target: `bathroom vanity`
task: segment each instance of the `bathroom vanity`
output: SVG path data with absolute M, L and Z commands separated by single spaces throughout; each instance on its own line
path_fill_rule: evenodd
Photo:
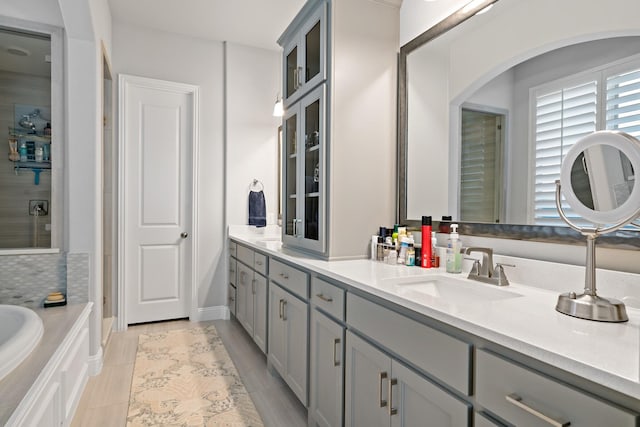
M 427 416 L 437 425 L 465 426 L 538 425 L 637 426 L 640 421 L 640 309 L 629 307 L 629 322 L 616 324 L 593 322 L 566 316 L 554 311 L 558 292 L 521 284 L 515 275 L 510 286 L 502 288 L 465 279 L 466 275 L 449 275 L 442 270 L 388 265 L 368 260 L 321 261 L 282 248 L 282 243 L 251 234 L 245 228 L 230 228 L 230 246 L 243 247 L 268 260 L 267 355 L 270 368 L 282 376 L 309 411 L 309 424 L 322 426 L 395 425 L 398 419 L 405 425 L 420 425 Z M 556 268 L 552 263 L 542 263 L 537 269 Z M 580 281 L 580 267 L 562 266 L 564 270 L 575 268 Z M 524 264 L 536 261 L 514 259 Z

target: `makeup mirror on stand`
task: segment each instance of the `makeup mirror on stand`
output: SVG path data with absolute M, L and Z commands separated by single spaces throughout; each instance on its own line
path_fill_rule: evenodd
M 607 322 L 624 322 L 628 320 L 624 303 L 615 299 L 597 296 L 596 287 L 595 260 L 595 243 L 598 236 L 615 231 L 629 225 L 640 228 L 638 224 L 633 222 L 640 216 L 640 186 L 635 181 L 635 171 L 640 171 L 640 141 L 632 136 L 619 131 L 599 131 L 588 135 L 580 140 L 570 148 L 562 164 L 561 171 L 561 179 L 556 181 L 556 207 L 562 219 L 572 228 L 586 237 L 587 242 L 585 286 L 583 294 L 571 292 L 560 295 L 555 309 L 564 314 L 584 319 Z M 570 208 L 569 212 L 563 208 L 561 201 L 563 194 Z

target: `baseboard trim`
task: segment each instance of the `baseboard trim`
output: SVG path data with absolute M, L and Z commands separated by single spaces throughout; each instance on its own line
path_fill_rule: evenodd
M 210 307 L 198 308 L 194 315 L 190 316 L 190 320 L 194 322 L 206 321 L 215 320 L 228 320 L 230 317 L 230 312 L 228 306 L 214 306 Z
M 94 376 L 99 375 L 101 371 L 103 366 L 103 352 L 102 347 L 100 347 L 97 354 L 89 356 L 88 363 L 88 370 L 89 376 Z

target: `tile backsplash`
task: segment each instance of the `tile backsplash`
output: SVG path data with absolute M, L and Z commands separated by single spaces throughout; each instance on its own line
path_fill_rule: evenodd
M 6 255 L 0 256 L 0 304 L 20 305 L 32 308 L 42 307 L 48 293 L 58 291 L 67 294 L 69 303 L 79 303 L 88 301 L 89 265 L 89 259 L 88 254 L 73 254 L 59 253 L 53 254 Z

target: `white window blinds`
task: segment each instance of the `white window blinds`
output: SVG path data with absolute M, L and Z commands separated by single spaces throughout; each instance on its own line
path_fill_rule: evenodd
M 535 117 L 535 168 L 534 191 L 534 208 L 533 213 L 535 225 L 565 225 L 559 217 L 555 204 L 555 181 L 560 178 L 560 171 L 562 160 L 571 146 L 584 136 L 596 130 L 597 112 L 598 84 L 596 80 L 592 80 L 570 87 L 564 88 L 536 96 Z M 567 216 L 573 217 L 571 210 L 566 209 Z
M 559 179 L 562 160 L 570 147 L 579 139 L 594 131 L 604 129 L 623 131 L 640 138 L 640 62 L 637 57 L 633 60 L 621 61 L 615 64 L 608 64 L 581 76 L 550 83 L 533 90 L 535 123 L 533 139 L 535 155 L 532 213 L 534 224 L 543 225 L 564 225 L 557 212 L 555 205 L 555 180 Z M 568 216 L 578 223 L 581 223 L 568 206 L 563 205 Z

